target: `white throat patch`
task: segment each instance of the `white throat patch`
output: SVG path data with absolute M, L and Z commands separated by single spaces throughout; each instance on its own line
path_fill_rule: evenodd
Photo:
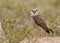
M 35 14 L 31 12 L 31 16 L 36 16 L 40 14 L 36 13 Z

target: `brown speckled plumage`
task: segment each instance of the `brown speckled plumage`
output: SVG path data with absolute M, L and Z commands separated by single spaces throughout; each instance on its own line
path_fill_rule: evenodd
M 47 27 L 47 26 L 43 19 L 39 17 L 41 16 L 38 15 L 37 16 L 33 16 L 33 18 L 36 24 L 37 25 L 41 27 L 48 33 L 50 33 L 50 30 L 53 34 L 53 30 Z

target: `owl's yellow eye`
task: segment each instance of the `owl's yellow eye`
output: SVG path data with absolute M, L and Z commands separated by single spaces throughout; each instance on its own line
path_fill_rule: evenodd
M 31 11 L 33 11 L 32 9 Z
M 38 11 L 37 9 L 36 11 Z

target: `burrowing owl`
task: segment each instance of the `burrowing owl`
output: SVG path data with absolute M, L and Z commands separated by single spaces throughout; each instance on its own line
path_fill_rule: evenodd
M 30 13 L 31 18 L 32 18 L 34 23 L 38 26 L 42 27 L 42 29 L 43 29 L 48 33 L 52 32 L 53 34 L 53 30 L 49 28 L 45 22 L 41 17 L 41 15 L 39 15 L 39 12 L 37 8 L 33 9 L 32 9 Z

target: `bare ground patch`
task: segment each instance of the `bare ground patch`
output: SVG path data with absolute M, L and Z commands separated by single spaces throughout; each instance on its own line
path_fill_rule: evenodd
M 60 37 L 40 37 L 42 38 L 38 38 L 34 40 L 35 39 L 31 40 L 25 39 L 19 43 L 60 43 Z

